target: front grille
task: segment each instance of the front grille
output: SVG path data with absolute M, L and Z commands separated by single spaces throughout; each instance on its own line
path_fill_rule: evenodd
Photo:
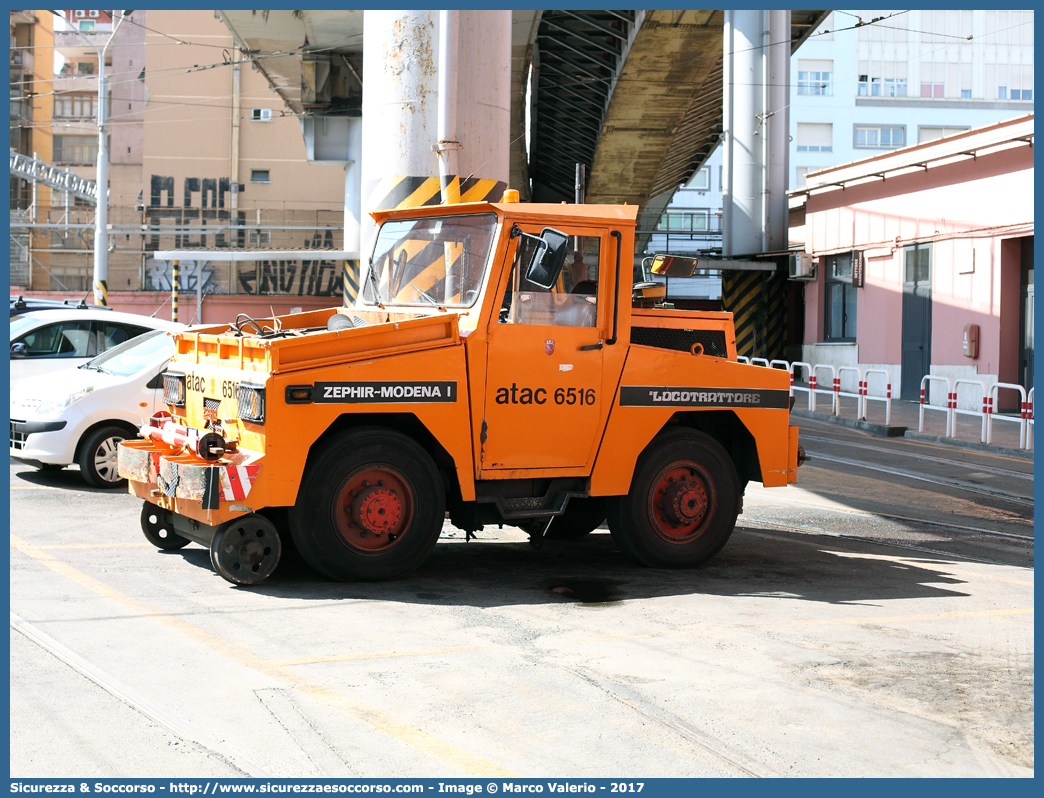
M 631 327 L 631 343 L 641 345 L 690 353 L 693 343 L 700 343 L 706 355 L 724 358 L 728 356 L 725 334 L 723 330 L 695 330 L 652 327 Z
M 27 433 L 15 431 L 14 426 L 15 423 L 25 423 L 23 421 L 11 419 L 10 445 L 12 449 L 20 450 L 24 449 L 27 437 Z
M 213 429 L 215 425 L 220 425 L 219 411 L 221 400 L 204 397 L 203 404 L 203 413 L 205 421 L 204 428 L 209 430 Z

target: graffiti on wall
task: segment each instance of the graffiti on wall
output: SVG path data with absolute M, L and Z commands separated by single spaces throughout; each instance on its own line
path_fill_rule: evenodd
M 169 260 L 159 260 L 151 256 L 145 256 L 145 290 L 169 292 L 173 287 L 173 263 Z M 197 285 L 200 278 L 199 260 L 180 260 L 179 265 L 179 293 L 197 293 Z M 221 264 L 212 264 L 208 261 L 202 261 L 202 288 L 204 294 L 227 293 L 227 289 L 218 283 L 215 276 L 215 268 Z
M 240 293 L 268 295 L 275 294 L 288 294 L 300 296 L 340 296 L 342 292 L 342 270 L 339 260 L 285 260 L 271 261 L 263 260 L 255 263 L 240 263 L 237 274 Z M 318 231 L 309 239 L 304 240 L 304 249 L 332 249 L 334 245 L 332 230 L 326 230 L 323 236 Z
M 182 205 L 175 205 L 175 182 L 172 176 L 152 175 L 150 181 L 150 200 L 145 212 L 147 226 L 150 232 L 145 244 L 145 251 L 156 251 L 163 248 L 182 249 L 201 247 L 244 247 L 246 242 L 245 230 L 231 231 L 223 228 L 232 224 L 232 211 L 225 208 L 225 196 L 231 192 L 229 178 L 204 178 L 188 177 L 183 180 Z M 186 233 L 186 228 L 216 227 L 214 234 Z M 240 210 L 235 216 L 239 225 L 245 225 L 245 213 Z M 161 245 L 163 238 L 171 241 Z M 243 190 L 241 183 L 236 189 Z
M 219 248 L 243 248 L 247 246 L 247 230 L 229 229 L 233 222 L 232 211 L 226 208 L 226 198 L 232 189 L 243 190 L 245 185 L 231 186 L 228 178 L 183 178 L 180 198 L 176 194 L 175 180 L 172 176 L 152 175 L 150 181 L 150 198 L 145 214 L 148 231 L 144 248 L 148 253 L 166 249 Z M 340 296 L 342 292 L 342 269 L 339 261 L 329 260 L 261 260 L 254 262 L 238 262 L 235 270 L 238 293 L 267 295 L 286 294 L 301 296 Z M 172 263 L 146 256 L 146 290 L 172 290 Z M 334 249 L 333 230 L 327 229 L 322 234 L 318 231 L 301 243 L 305 249 Z M 180 261 L 180 291 L 195 292 L 196 269 L 193 261 Z M 203 272 L 205 293 L 224 293 L 233 290 L 232 286 L 224 287 L 216 282 L 212 266 L 205 266 Z M 246 223 L 245 211 L 236 211 L 235 222 L 241 229 Z M 214 232 L 197 232 L 200 227 L 213 228 Z

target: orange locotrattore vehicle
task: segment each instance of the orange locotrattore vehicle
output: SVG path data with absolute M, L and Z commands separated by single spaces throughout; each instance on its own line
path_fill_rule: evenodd
M 662 282 L 632 283 L 636 206 L 519 204 L 508 191 L 503 202 L 433 206 L 375 213 L 377 232 L 362 265 L 362 287 L 356 305 L 216 326 L 177 334 L 177 352 L 164 375 L 166 411 L 157 415 L 119 449 L 119 472 L 144 504 L 140 521 L 150 543 L 171 550 L 193 541 L 210 548 L 214 571 L 236 584 L 256 584 L 274 572 L 287 534 L 311 568 L 335 580 L 395 578 L 419 566 L 437 543 L 445 520 L 469 534 L 488 524 L 508 523 L 525 529 L 534 540 L 583 536 L 605 521 L 622 553 L 653 568 L 698 565 L 722 549 L 732 532 L 748 480 L 779 487 L 795 481 L 801 459 L 797 428 L 789 425 L 789 380 L 787 372 L 737 363 L 732 314 L 676 310 L 662 301 Z M 675 274 L 686 262 L 658 258 L 652 272 Z

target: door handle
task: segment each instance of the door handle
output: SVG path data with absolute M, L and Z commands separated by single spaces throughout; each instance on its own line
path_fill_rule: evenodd
M 584 351 L 601 350 L 603 347 L 603 343 L 604 342 L 600 341 L 594 344 L 579 346 L 579 351 Z

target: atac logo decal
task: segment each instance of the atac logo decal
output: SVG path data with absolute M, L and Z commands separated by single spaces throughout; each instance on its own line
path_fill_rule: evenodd
M 554 353 L 555 347 L 555 340 L 549 339 L 545 341 L 545 350 L 546 354 L 550 356 Z

